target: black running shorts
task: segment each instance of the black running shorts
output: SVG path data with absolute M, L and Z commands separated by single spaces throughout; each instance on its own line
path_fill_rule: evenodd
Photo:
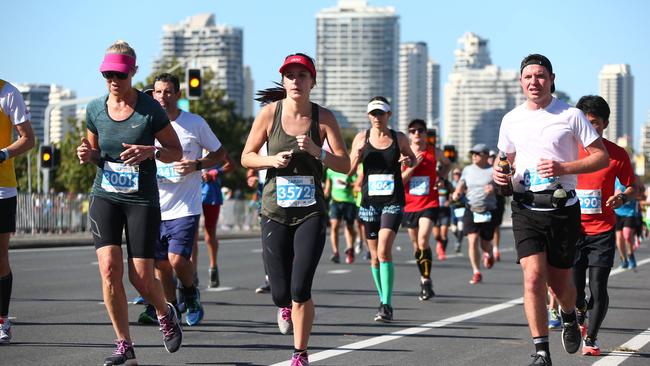
M 536 253 L 546 252 L 549 264 L 556 268 L 567 269 L 573 267 L 576 245 L 581 235 L 580 207 L 579 203 L 566 207 L 549 211 L 533 211 L 514 201 L 512 201 L 512 222 L 518 260 Z
M 604 267 L 611 268 L 613 265 L 616 252 L 615 237 L 615 230 L 611 230 L 606 232 L 594 235 L 587 235 L 582 237 L 577 243 L 574 265 L 579 268 L 594 267 Z
M 407 228 L 411 228 L 413 229 L 418 227 L 420 218 L 427 218 L 434 222 L 437 220 L 439 209 L 438 207 L 432 207 L 420 211 L 414 212 L 404 212 L 404 214 L 402 222 L 402 226 Z
M 615 230 L 618 231 L 622 231 L 623 228 L 626 227 L 634 229 L 637 227 L 636 217 L 629 217 L 616 215 L 616 219 Z
M 470 208 L 466 208 L 462 219 L 463 225 L 463 233 L 466 235 L 476 233 L 478 233 L 481 239 L 485 241 L 489 241 L 493 239 L 496 219 L 495 211 L 491 210 L 487 211 L 491 215 L 490 221 L 482 222 L 475 222 L 475 214 Z
M 11 233 L 15 232 L 16 224 L 17 196 L 4 199 L 0 199 L 0 233 Z

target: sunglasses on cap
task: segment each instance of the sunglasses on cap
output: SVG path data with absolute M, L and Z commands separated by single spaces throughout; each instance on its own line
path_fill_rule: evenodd
M 106 72 L 102 72 L 102 75 L 106 80 L 116 78 L 120 80 L 124 80 L 127 79 L 128 75 L 127 73 L 123 73 L 114 71 L 104 71 Z
M 410 128 L 412 129 L 408 129 L 409 133 L 413 134 L 420 133 L 418 134 L 423 134 L 425 131 L 425 129 L 423 128 Z
M 371 115 L 377 117 L 382 116 L 387 113 L 383 111 L 378 109 L 375 109 L 368 113 Z

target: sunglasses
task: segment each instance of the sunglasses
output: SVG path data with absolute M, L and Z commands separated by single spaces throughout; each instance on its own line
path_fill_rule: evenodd
M 381 110 L 376 109 L 368 113 L 371 115 L 377 117 L 383 116 L 383 115 L 387 113 Z
M 106 80 L 116 78 L 120 80 L 124 80 L 127 79 L 128 75 L 127 73 L 123 73 L 114 71 L 105 71 L 107 72 L 102 72 L 102 75 Z
M 425 131 L 425 129 L 423 128 L 416 128 L 412 129 L 408 129 L 409 133 L 413 134 L 420 133 L 418 134 L 423 134 Z

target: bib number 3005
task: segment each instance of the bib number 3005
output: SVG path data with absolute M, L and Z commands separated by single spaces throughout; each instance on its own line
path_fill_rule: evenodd
M 105 162 L 103 170 L 103 175 L 101 185 L 102 189 L 108 192 L 119 193 L 134 193 L 138 191 L 139 187 L 139 167 L 127 165 L 121 163 Z
M 276 179 L 276 197 L 278 206 L 286 208 L 291 207 L 304 207 L 313 205 L 316 203 L 315 194 L 315 185 L 313 176 L 278 176 Z

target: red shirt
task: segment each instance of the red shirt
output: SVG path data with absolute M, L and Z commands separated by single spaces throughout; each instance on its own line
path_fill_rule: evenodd
M 404 183 L 405 197 L 405 205 L 404 212 L 418 212 L 431 207 L 439 207 L 438 193 L 436 181 L 437 181 L 437 174 L 436 169 L 437 161 L 434 152 L 427 150 L 422 153 L 424 157 L 422 161 L 414 170 L 409 181 Z
M 615 178 L 618 177 L 621 183 L 626 186 L 631 186 L 634 182 L 634 173 L 632 169 L 630 159 L 626 151 L 621 147 L 603 138 L 603 142 L 609 155 L 609 163 L 608 167 L 592 173 L 578 175 L 576 191 L 580 197 L 581 211 L 581 219 L 583 232 L 588 235 L 594 235 L 606 232 L 612 230 L 615 225 L 615 214 L 613 209 L 604 205 L 610 197 L 614 195 Z M 584 148 L 579 148 L 579 159 L 589 155 Z

